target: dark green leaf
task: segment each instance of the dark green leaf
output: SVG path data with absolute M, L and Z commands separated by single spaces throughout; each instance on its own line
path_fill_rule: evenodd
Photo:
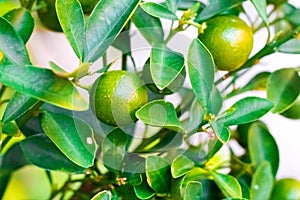
M 110 191 L 105 190 L 103 191 L 102 191 L 98 193 L 94 196 L 93 197 L 91 200 L 111 200 L 113 199 L 112 195 Z
M 277 172 L 279 164 L 279 151 L 276 142 L 273 137 L 265 126 L 265 125 L 260 122 L 256 122 L 251 125 L 249 129 L 248 136 L 248 144 L 249 152 L 252 163 L 255 168 L 258 168 L 260 164 L 264 162 L 265 161 L 269 161 L 271 165 L 273 174 L 275 176 Z
M 74 0 L 57 0 L 56 3 L 56 9 L 58 18 L 61 26 L 69 42 L 77 56 L 79 58 L 84 61 L 85 55 L 86 40 L 85 33 L 85 24 L 83 11 L 79 2 L 80 1 Z
M 281 113 L 281 115 L 286 117 L 290 119 L 300 119 L 300 95 L 299 95 L 295 102 L 294 102 L 290 108 L 285 111 Z
M 22 39 L 16 32 L 11 24 L 5 19 L 1 17 L 0 18 L 0 28 L 1 26 L 0 35 L 0 50 L 10 61 L 16 63 L 14 64 L 22 65 L 29 64 L 30 62 L 28 54 L 24 43 Z
M 17 125 L 13 122 L 5 122 L 7 123 L 3 123 L 1 129 L 2 127 L 2 133 L 3 133 L 10 136 L 16 136 L 20 134 L 21 134 Z
M 237 179 L 230 175 L 221 174 L 221 173 L 214 172 L 212 173 L 214 180 L 225 196 L 229 197 L 238 198 L 242 198 L 242 192 L 241 187 Z
M 228 128 L 227 128 L 222 120 L 219 121 L 211 120 L 209 122 L 214 132 L 219 140 L 223 143 L 227 143 L 229 141 L 230 137 L 230 132 Z
M 7 19 L 12 25 L 14 28 L 16 32 L 22 39 L 25 45 L 29 39 L 33 31 L 34 27 L 34 20 L 32 16 L 31 15 L 30 11 L 24 8 L 19 8 L 10 11 L 3 16 L 3 18 Z
M 125 25 L 135 10 L 140 0 L 120 0 L 116 1 L 106 0 L 101 0 L 96 6 L 89 17 L 87 24 L 86 31 L 87 53 L 86 59 L 83 61 L 88 62 L 93 62 L 100 58 L 106 50 L 109 47 Z
M 256 97 L 247 97 L 238 101 L 226 111 L 225 112 L 224 116 L 223 116 L 217 120 L 222 121 L 224 120 L 224 125 L 228 126 L 232 125 L 236 125 L 243 124 L 255 121 L 260 118 L 264 115 L 271 110 L 274 105 L 273 104 L 270 100 L 262 98 Z
M 88 106 L 73 84 L 69 80 L 57 77 L 53 74 L 51 70 L 42 68 L 38 68 L 33 66 L 27 66 L 27 67 L 16 65 L 7 65 L 0 67 L 0 82 L 20 92 L 25 93 L 33 97 L 38 99 L 67 109 L 76 110 L 87 110 Z
M 293 39 L 286 42 L 280 46 L 279 45 L 278 51 L 283 53 L 296 54 L 300 54 L 300 39 L 298 38 L 294 39 Z
M 270 199 L 270 197 L 272 190 L 274 182 L 274 179 L 271 166 L 269 162 L 265 161 L 263 162 L 262 162 L 256 170 L 253 176 L 253 178 L 251 184 L 251 189 L 250 191 L 251 199 L 256 200 L 266 199 Z
M 203 108 L 204 108 L 209 112 L 211 112 L 211 94 L 213 90 L 214 82 L 214 77 L 215 67 L 214 62 L 212 56 L 206 47 L 202 43 L 199 39 L 194 39 L 189 49 L 188 56 L 188 70 L 191 82 L 192 87 L 197 99 Z
M 141 33 L 146 40 L 147 40 L 149 44 L 152 44 L 152 42 L 157 43 L 162 43 L 164 39 L 164 34 L 161 22 L 159 18 L 152 16 L 147 13 L 142 9 L 139 7 L 138 7 L 135 12 L 131 19 L 132 21 Z
M 209 2 L 208 6 L 204 8 L 202 12 L 196 17 L 195 21 L 200 22 L 204 21 L 216 15 L 228 10 L 236 7 L 242 4 L 242 3 L 247 0 L 218 0 L 216 1 L 214 0 Z
M 6 107 L 2 120 L 4 122 L 11 121 L 16 119 L 31 109 L 40 102 L 38 100 L 31 97 L 26 94 L 18 92 L 15 92 L 13 96 L 11 98 Z
M 49 111 L 44 111 L 44 114 L 42 118 L 42 127 L 45 133 L 62 152 L 72 161 L 80 166 L 85 167 L 89 167 L 93 165 L 96 151 L 96 145 L 94 139 L 93 132 L 89 126 L 82 121 L 76 118 L 71 117 L 66 115 L 54 113 Z
M 195 163 L 187 157 L 184 155 L 180 155 L 182 156 L 179 156 L 172 162 L 171 167 L 171 171 L 173 178 L 177 178 L 184 175 L 189 171 L 195 166 Z
M 113 130 L 112 130 L 103 141 L 102 146 L 102 153 L 103 161 L 104 165 L 115 170 L 122 170 L 122 164 L 125 156 L 126 150 L 127 140 L 129 139 L 127 134 L 120 129 L 118 128 Z
M 273 113 L 279 113 L 283 112 L 288 109 L 297 98 L 299 96 L 300 90 L 300 78 L 297 71 L 293 69 L 289 68 L 285 68 L 287 69 L 281 69 L 276 71 L 271 74 L 268 81 L 267 90 L 267 96 L 270 100 L 274 102 L 275 106 L 272 110 Z
M 154 100 L 143 106 L 136 112 L 136 117 L 141 120 L 145 123 L 152 126 L 165 127 L 170 129 L 175 130 L 181 129 L 181 124 L 176 114 L 176 111 L 172 103 L 164 101 L 165 100 Z
M 170 190 L 170 185 L 171 175 L 169 163 L 162 158 L 158 156 L 150 156 L 146 158 L 146 174 L 148 183 L 153 190 L 157 193 L 161 194 L 168 193 Z
M 185 189 L 185 194 L 183 199 L 186 200 L 196 200 L 201 199 L 202 190 L 203 190 L 201 182 L 195 181 L 190 181 L 187 185 Z
M 60 170 L 68 172 L 79 172 L 83 173 L 85 169 L 77 165 L 68 159 L 54 144 L 49 138 L 44 135 L 38 134 L 40 135 L 36 135 L 28 137 L 20 143 L 22 150 L 24 153 L 27 159 L 33 164 L 44 169 L 51 170 Z
M 154 196 L 155 196 L 155 193 L 151 187 L 147 184 L 146 178 L 146 176 L 144 180 L 143 178 L 143 182 L 140 185 L 134 186 L 134 191 L 136 195 L 139 199 L 145 200 L 149 199 Z
M 163 18 L 173 20 L 178 20 L 178 18 L 173 11 L 170 10 L 166 7 L 162 5 L 154 3 L 155 2 L 145 2 L 140 4 L 141 8 L 151 15 L 159 18 Z
M 184 67 L 184 58 L 182 54 L 173 51 L 162 44 L 155 44 L 152 48 L 150 59 L 150 67 L 151 75 L 158 89 L 163 90 L 178 76 L 179 76 Z

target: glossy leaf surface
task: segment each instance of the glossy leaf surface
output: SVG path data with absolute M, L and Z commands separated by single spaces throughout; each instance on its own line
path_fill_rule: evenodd
M 195 163 L 187 157 L 183 155 L 182 155 L 173 160 L 173 161 L 171 165 L 171 173 L 173 177 L 173 178 L 177 178 L 184 175 L 189 171 L 195 166 Z
M 172 20 L 177 20 L 178 18 L 173 12 L 166 7 L 162 5 L 154 3 L 155 2 L 146 2 L 141 4 L 141 8 L 151 15 L 156 16 L 154 17 L 164 18 Z
M 91 200 L 110 200 L 112 199 L 112 195 L 110 191 L 105 190 L 103 191 L 102 191 L 96 194 Z
M 186 200 L 190 200 L 201 199 L 202 190 L 203 190 L 201 182 L 195 181 L 190 181 L 187 185 L 185 189 L 185 194 L 183 199 Z
M 230 175 L 227 175 L 214 172 L 213 175 L 215 181 L 218 186 L 225 196 L 226 195 L 227 197 L 238 198 L 242 198 L 242 194 L 241 187 L 237 179 Z

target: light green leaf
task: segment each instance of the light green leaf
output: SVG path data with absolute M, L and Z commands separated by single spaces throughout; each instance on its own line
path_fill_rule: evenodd
M 69 172 L 79 172 L 84 173 L 84 168 L 81 167 L 70 161 L 53 143 L 49 138 L 44 135 L 40 134 L 28 137 L 20 143 L 21 148 L 25 155 L 28 160 L 33 164 L 44 169 L 51 170 L 57 170 Z
M 271 194 L 272 192 L 274 181 L 274 179 L 271 166 L 269 162 L 265 161 L 263 162 L 262 162 L 256 170 L 254 174 L 253 173 L 253 178 L 251 184 L 251 188 L 250 192 L 251 198 L 253 200 L 270 199 Z
M 195 181 L 190 181 L 187 185 L 185 189 L 185 191 L 184 200 L 192 200 L 201 199 L 202 190 L 203 190 L 201 182 Z
M 106 190 L 105 190 L 103 191 L 102 191 L 98 193 L 94 196 L 93 197 L 91 200 L 111 200 L 113 199 L 112 196 L 111 192 Z
M 214 77 L 215 67 L 214 62 L 212 56 L 206 47 L 202 44 L 200 40 L 194 39 L 190 46 L 188 54 L 188 70 L 191 82 L 192 88 L 197 99 L 203 108 L 210 112 L 211 110 L 211 99 L 210 99 L 214 84 Z
M 215 182 L 218 186 L 225 196 L 235 198 L 242 198 L 242 192 L 241 187 L 237 179 L 230 175 L 220 174 L 222 173 L 213 172 L 212 174 Z
M 1 26 L 0 33 L 0 50 L 10 61 L 16 63 L 14 64 L 22 65 L 29 64 L 30 62 L 28 54 L 24 43 L 22 39 L 16 32 L 11 24 L 5 19 L 1 17 L 0 18 L 0 28 Z
M 189 171 L 195 166 L 195 163 L 187 157 L 185 155 L 181 155 L 174 159 L 171 165 L 171 173 L 173 177 L 173 178 L 177 178 L 184 175 Z
M 227 143 L 229 141 L 230 137 L 230 132 L 229 130 L 225 125 L 223 121 L 219 121 L 211 120 L 209 122 L 214 132 L 219 140 L 223 143 Z
M 182 54 L 173 51 L 162 44 L 155 44 L 152 48 L 150 59 L 150 67 L 151 75 L 158 89 L 162 90 L 166 88 L 177 77 L 183 69 L 184 67 L 184 58 Z
M 246 98 L 239 100 L 226 111 L 225 112 L 224 116 L 221 117 L 217 120 L 224 122 L 224 125 L 228 126 L 235 125 L 243 124 L 255 121 L 260 118 L 272 109 L 274 105 L 270 100 L 262 98 L 256 97 L 246 97 Z
M 46 134 L 61 151 L 72 161 L 78 165 L 84 167 L 89 167 L 93 165 L 96 151 L 96 145 L 95 143 L 92 129 L 86 124 L 82 121 L 76 118 L 73 118 L 69 116 L 48 111 L 44 111 L 41 124 L 43 129 Z
M 10 22 L 14 28 L 16 32 L 22 39 L 24 43 L 25 44 L 26 44 L 30 37 L 33 31 L 34 27 L 34 20 L 29 10 L 28 10 L 24 8 L 19 8 L 10 11 L 3 16 L 3 18 L 4 18 Z
M 172 130 L 176 130 L 181 129 L 181 124 L 176 114 L 176 111 L 172 103 L 164 101 L 165 100 L 155 100 L 146 104 L 139 109 L 136 113 L 136 117 L 141 120 L 145 123 L 152 126 L 164 127 L 168 128 Z
M 266 6 L 267 8 L 266 1 L 267 0 L 250 0 L 254 6 L 261 19 L 262 19 L 264 23 L 267 27 L 268 29 L 268 33 L 270 34 L 269 30 L 269 26 L 268 17 Z
M 48 69 L 33 67 L 35 66 L 25 66 L 27 67 L 16 65 L 6 65 L 0 67 L 0 82 L 20 92 L 25 93 L 35 98 L 49 103 L 64 108 L 72 110 L 87 110 L 88 106 L 84 99 L 79 93 L 73 84 L 69 80 L 57 77 Z
M 192 104 L 189 111 L 190 115 L 189 116 L 189 120 L 186 127 L 185 128 L 189 134 L 192 134 L 196 132 L 204 117 L 205 112 L 201 106 L 200 106 L 199 102 L 195 99 Z
M 296 39 L 292 39 L 286 42 L 280 46 L 279 45 L 278 51 L 283 53 L 296 54 L 300 54 L 300 39 L 298 38 L 294 38 Z
M 173 20 L 178 20 L 178 18 L 173 11 L 170 10 L 166 7 L 162 5 L 154 3 L 155 2 L 144 2 L 146 3 L 141 3 L 140 5 L 142 9 L 151 15 L 159 18 L 163 18 Z
M 166 4 L 167 8 L 175 13 L 176 12 L 178 7 L 181 0 L 166 0 Z
M 160 19 L 149 14 L 139 7 L 138 7 L 135 12 L 131 19 L 134 24 L 138 29 L 143 36 L 148 42 L 149 44 L 156 43 L 162 43 L 164 39 L 164 34 L 162 26 Z
M 256 122 L 252 124 L 251 123 L 248 134 L 248 143 L 249 153 L 251 160 L 252 163 L 255 168 L 258 168 L 260 164 L 264 162 L 265 161 L 269 161 L 271 165 L 272 169 L 272 172 L 274 176 L 276 175 L 279 165 L 279 152 L 278 147 L 275 140 L 265 125 L 260 122 Z
M 275 106 L 272 110 L 273 113 L 281 113 L 283 112 L 292 106 L 293 102 L 296 100 L 300 93 L 300 78 L 297 71 L 291 68 L 287 68 L 285 69 L 281 69 L 276 71 L 271 74 L 268 81 L 267 90 L 267 98 L 274 102 Z
M 84 60 L 85 56 L 86 39 L 85 34 L 85 24 L 83 11 L 80 4 L 78 0 L 57 0 L 56 3 L 56 9 L 58 18 L 65 35 L 67 38 L 70 44 L 79 59 Z
M 16 123 L 12 122 L 9 122 L 3 123 L 3 121 L 1 125 L 2 133 L 10 136 L 17 136 L 21 134 L 21 133 Z
M 93 62 L 100 58 L 106 50 L 113 42 L 122 29 L 126 24 L 131 16 L 134 12 L 140 0 L 120 0 L 116 1 L 106 0 L 101 0 L 96 6 L 89 17 L 87 22 L 86 31 L 87 53 L 84 62 Z
M 134 190 L 135 194 L 138 198 L 143 200 L 147 200 L 156 195 L 155 194 L 155 193 L 151 187 L 147 184 L 146 177 L 142 177 L 144 178 L 142 183 L 140 185 L 134 186 Z
M 146 171 L 147 181 L 150 186 L 156 193 L 161 194 L 167 193 L 170 191 L 170 187 L 171 175 L 169 163 L 162 158 L 158 156 L 148 156 L 146 159 Z

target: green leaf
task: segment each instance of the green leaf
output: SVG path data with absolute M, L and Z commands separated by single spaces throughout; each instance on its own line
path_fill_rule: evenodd
M 279 46 L 278 51 L 283 53 L 296 54 L 300 54 L 300 39 L 298 38 L 294 38 L 296 39 L 292 39 L 286 42 Z
M 100 58 L 106 50 L 113 42 L 122 29 L 124 27 L 135 10 L 140 1 L 141 0 L 120 0 L 116 1 L 106 0 L 101 0 L 96 6 L 89 17 L 86 28 L 87 55 L 84 61 L 87 62 L 93 62 Z
M 93 197 L 91 200 L 111 200 L 113 199 L 112 196 L 111 192 L 106 190 L 105 190 L 103 191 L 102 191 L 98 193 L 94 196 Z
M 274 105 L 270 100 L 262 98 L 256 97 L 247 97 L 238 101 L 227 110 L 224 115 L 217 120 L 222 121 L 224 120 L 224 125 L 228 126 L 235 125 L 243 124 L 255 121 L 260 118 L 264 115 L 271 110 Z
M 29 10 L 28 10 L 24 8 L 19 8 L 10 11 L 3 16 L 3 18 L 4 18 L 10 22 L 14 28 L 16 32 L 22 39 L 24 43 L 25 44 L 26 44 L 30 37 L 33 31 L 34 27 L 34 20 Z
M 155 44 L 152 48 L 150 59 L 150 67 L 151 75 L 153 79 L 156 86 L 161 90 L 165 89 L 177 76 L 179 76 L 180 72 L 183 70 L 184 66 L 184 58 L 182 54 L 173 51 L 162 44 Z
M 263 21 L 265 25 L 266 25 L 268 30 L 268 34 L 270 34 L 269 28 L 268 15 L 266 7 L 267 7 L 266 2 L 265 0 L 250 0 L 254 6 L 258 14 Z
M 241 198 L 242 198 L 242 192 L 241 187 L 237 179 L 230 175 L 220 174 L 222 173 L 213 172 L 212 174 L 215 182 L 226 197 Z
M 120 129 L 118 128 L 113 130 L 112 130 L 103 141 L 102 146 L 102 157 L 104 165 L 110 168 L 117 170 L 122 170 L 122 165 L 125 155 L 126 151 L 127 141 L 129 139 L 127 134 Z
M 1 26 L 0 35 L 0 51 L 12 62 L 19 65 L 29 64 L 30 62 L 28 54 L 24 43 L 22 39 L 16 32 L 11 24 L 5 19 L 1 17 L 0 18 L 0 28 Z
M 241 5 L 245 0 L 210 0 L 209 3 L 203 10 L 196 18 L 195 21 L 200 22 L 202 22 L 218 14 L 223 13 L 223 12 L 231 9 Z
M 190 200 L 201 199 L 202 190 L 203 190 L 201 182 L 195 181 L 190 181 L 187 185 L 185 189 L 185 194 L 183 199 L 186 200 Z
M 173 178 L 177 178 L 184 175 L 189 171 L 194 168 L 195 164 L 194 162 L 184 155 L 181 155 L 174 159 L 171 165 L 171 173 L 173 177 Z
M 209 113 L 211 110 L 211 99 L 210 99 L 214 84 L 214 77 L 215 67 L 214 62 L 212 56 L 206 47 L 202 44 L 200 40 L 194 39 L 190 46 L 188 54 L 188 70 L 191 82 L 192 88 L 197 99 L 203 108 L 205 108 Z
M 28 66 L 26 67 L 18 65 L 6 65 L 4 66 L 0 66 L 0 82 L 20 92 L 25 93 L 35 98 L 55 105 L 61 107 L 72 110 L 87 110 L 88 106 L 73 84 L 73 83 L 66 79 L 60 78 L 55 76 L 51 70 L 32 66 Z
M 144 2 L 146 3 L 141 3 L 140 5 L 142 9 L 151 15 L 159 18 L 163 18 L 173 20 L 178 20 L 178 18 L 174 12 L 170 10 L 166 7 L 162 5 L 154 3 L 155 2 Z
M 286 3 L 281 6 L 282 10 L 281 10 L 284 14 L 285 15 L 285 19 L 289 21 L 291 23 L 296 26 L 299 26 L 300 24 L 300 9 L 298 9 L 294 6 L 290 4 Z
M 211 94 L 211 98 L 210 96 L 212 102 L 211 105 L 211 113 L 215 115 L 219 115 L 218 114 L 222 108 L 223 104 L 223 98 L 221 93 L 216 86 L 214 86 Z
M 85 56 L 86 39 L 85 34 L 85 24 L 83 11 L 80 4 L 78 0 L 57 0 L 56 3 L 56 9 L 58 18 L 65 35 L 67 38 L 70 44 L 79 59 L 84 60 Z
M 176 130 L 181 129 L 181 124 L 176 114 L 176 111 L 172 103 L 164 101 L 165 100 L 155 100 L 146 104 L 139 109 L 136 113 L 136 117 L 141 120 L 145 123 L 152 126 L 164 127 L 168 128 L 172 130 Z
M 183 179 L 182 182 L 182 187 L 186 187 L 188 183 L 192 181 L 196 181 L 201 182 L 201 181 L 204 177 L 205 179 L 208 174 L 209 173 L 205 170 L 199 167 L 195 167 L 187 173 L 186 174 Z
M 219 140 L 223 143 L 227 143 L 229 141 L 231 133 L 230 135 L 230 133 L 229 129 L 225 126 L 224 122 L 220 120 L 221 121 L 210 120 L 209 122 L 214 132 Z
M 39 103 L 39 100 L 33 98 L 23 93 L 15 92 L 8 103 L 5 110 L 4 114 L 2 118 L 2 121 L 5 122 L 11 121 L 16 119 L 25 113 L 30 110 L 34 107 Z
M 145 39 L 147 40 L 149 44 L 156 43 L 162 43 L 164 40 L 164 34 L 162 26 L 160 19 L 149 14 L 139 7 L 138 7 L 135 12 L 131 19 L 134 24 L 138 29 Z
M 248 136 L 248 145 L 251 161 L 254 167 L 258 169 L 259 165 L 265 161 L 269 161 L 271 165 L 273 174 L 275 176 L 277 172 L 279 165 L 279 152 L 278 147 L 275 140 L 265 125 L 260 122 L 256 122 L 251 125 L 249 129 Z
M 204 117 L 205 113 L 205 112 L 201 106 L 200 106 L 199 102 L 195 99 L 192 104 L 189 111 L 189 121 L 187 125 L 187 127 L 183 128 L 190 134 L 192 134 L 196 132 Z
M 179 4 L 181 0 L 166 0 L 166 4 L 167 8 L 175 13 L 177 11 Z
M 45 133 L 62 152 L 72 161 L 78 165 L 84 167 L 89 167 L 93 165 L 96 151 L 96 145 L 95 143 L 92 129 L 86 124 L 82 121 L 76 118 L 73 118 L 69 116 L 48 111 L 44 111 L 42 119 L 42 127 Z
M 3 123 L 2 121 L 2 133 L 3 133 L 10 136 L 19 136 L 17 135 L 21 134 L 19 129 L 17 125 L 13 122 L 9 122 Z
M 267 90 L 267 98 L 274 102 L 275 106 L 272 110 L 273 113 L 279 113 L 283 112 L 289 108 L 297 98 L 299 96 L 300 92 L 300 78 L 297 71 L 291 68 L 287 68 L 285 69 L 281 69 L 276 71 L 271 74 L 268 81 Z
M 149 199 L 154 196 L 155 196 L 155 193 L 151 187 L 147 184 L 146 177 L 143 180 L 143 181 L 140 185 L 134 186 L 134 191 L 136 195 L 139 199 L 145 200 Z
M 33 164 L 44 169 L 51 170 L 57 170 L 69 172 L 79 172 L 83 173 L 85 169 L 77 165 L 68 159 L 54 144 L 49 138 L 42 134 L 32 136 L 28 137 L 20 143 L 22 150 L 24 153 L 27 159 Z
M 156 193 L 161 194 L 168 193 L 170 190 L 170 186 L 171 176 L 169 163 L 162 158 L 158 156 L 148 156 L 146 159 L 146 171 L 147 181 L 150 186 Z
M 253 178 L 251 184 L 251 189 L 250 191 L 251 199 L 256 200 L 266 199 L 270 199 L 270 198 L 272 191 L 274 182 L 274 178 L 272 173 L 272 169 L 270 163 L 266 161 L 263 161 L 256 170 L 254 174 L 253 173 Z

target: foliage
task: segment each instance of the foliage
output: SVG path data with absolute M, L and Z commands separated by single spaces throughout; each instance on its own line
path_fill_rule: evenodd
M 256 74 L 241 88 L 235 87 L 235 83 L 258 67 L 259 60 L 278 51 L 284 53 L 300 53 L 300 10 L 286 1 L 275 6 L 261 0 L 210 0 L 208 4 L 197 1 L 166 0 L 160 3 L 137 0 L 106 0 L 85 2 L 85 6 L 93 5 L 88 12 L 82 10 L 81 0 L 55 0 L 55 9 L 59 23 L 61 34 L 64 34 L 78 59 L 78 65 L 75 71 L 69 73 L 49 59 L 51 70 L 35 64 L 27 44 L 36 26 L 40 26 L 38 12 L 47 8 L 47 1 L 20 0 L 19 7 L 5 13 L 0 19 L 0 103 L 1 107 L 0 160 L 0 199 L 4 196 L 11 176 L 19 169 L 25 166 L 33 165 L 45 170 L 51 187 L 51 199 L 163 199 L 270 199 L 280 160 L 278 146 L 270 131 L 261 118 L 267 114 L 289 116 L 286 112 L 293 108 L 293 116 L 299 116 L 299 106 L 295 105 L 299 99 L 300 87 L 299 66 L 270 71 L 262 70 Z M 148 102 L 136 111 L 135 115 L 138 121 L 126 126 L 112 126 L 98 119 L 94 112 L 94 99 L 85 96 L 94 94 L 97 81 L 86 84 L 83 79 L 91 79 L 111 70 L 111 66 L 138 74 L 148 88 Z M 209 50 L 198 38 L 198 34 L 205 30 L 206 21 L 222 13 L 243 17 L 255 35 L 257 31 L 266 31 L 267 37 L 264 46 L 244 62 L 240 68 L 227 72 L 217 70 L 214 58 Z M 133 39 L 131 31 L 136 28 L 145 40 L 145 48 L 151 50 L 144 57 L 145 65 L 137 66 L 134 45 L 140 42 Z M 121 52 L 120 62 L 107 63 L 107 50 L 113 47 Z M 52 178 L 57 170 L 69 176 L 60 188 L 54 184 Z M 173 44 L 180 45 L 179 41 L 189 45 L 188 51 L 180 52 Z M 262 90 L 265 96 L 249 96 L 246 91 Z M 197 34 L 188 38 L 183 36 L 187 29 L 196 30 Z M 233 140 L 243 149 L 242 154 L 235 151 L 231 144 Z M 102 59 L 102 65 L 93 71 L 91 66 Z M 256 9 L 256 13 L 247 12 L 246 6 L 251 6 Z M 229 108 L 227 103 L 233 96 L 236 101 Z M 172 85 L 179 78 L 181 81 L 175 90 Z M 127 90 L 126 84 L 118 89 Z M 224 150 L 228 150 L 228 154 L 223 154 Z M 74 183 L 78 183 L 78 187 L 73 187 Z M 147 73 L 143 72 L 147 66 Z

